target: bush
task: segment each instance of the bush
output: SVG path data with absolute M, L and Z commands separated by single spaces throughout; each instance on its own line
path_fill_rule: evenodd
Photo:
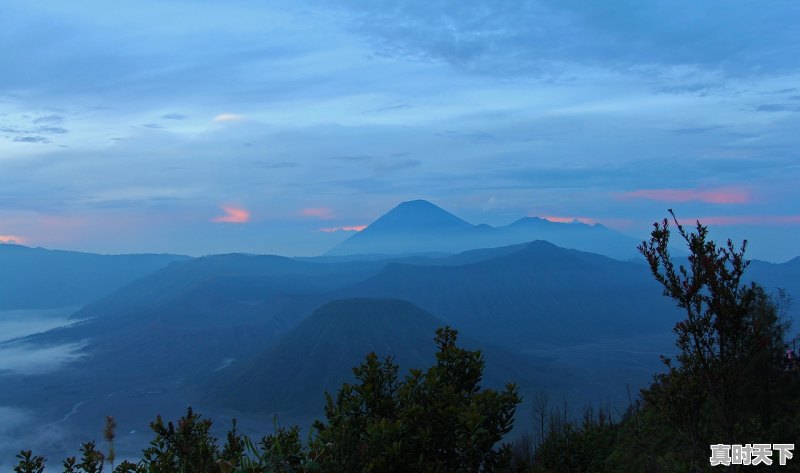
M 394 471 L 402 472 L 499 471 L 507 466 L 511 456 L 509 445 L 497 445 L 512 428 L 514 412 L 520 399 L 514 384 L 501 391 L 479 388 L 484 366 L 481 352 L 464 350 L 456 346 L 457 332 L 446 327 L 437 331 L 435 340 L 439 349 L 436 364 L 426 371 L 414 370 L 402 381 L 397 380 L 398 367 L 389 359 L 380 361 L 374 353 L 369 354 L 363 364 L 353 369 L 359 383 L 342 386 L 335 399 L 327 393 L 326 422 L 316 421 L 308 446 L 301 444 L 298 427 L 280 429 L 256 442 L 237 432 L 235 420 L 221 449 L 210 433 L 212 423 L 189 408 L 186 415 L 174 423 L 166 423 L 159 417 L 150 425 L 155 435 L 138 463 L 123 462 L 112 470 L 116 473 L 228 473 L 241 472 L 256 473 Z M 83 443 L 80 460 L 72 457 L 63 462 L 65 473 L 100 473 L 105 463 L 113 461 L 114 420 L 109 418 L 104 434 L 110 453 L 107 457 L 96 449 L 94 442 Z M 27 451 L 20 453 L 15 473 L 43 473 L 45 460 Z

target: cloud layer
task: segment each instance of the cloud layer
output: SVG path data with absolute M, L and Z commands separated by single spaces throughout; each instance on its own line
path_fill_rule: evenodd
M 327 232 L 318 230 L 366 224 L 401 201 L 427 198 L 476 223 L 504 224 L 522 215 L 578 215 L 640 236 L 671 206 L 682 215 L 733 219 L 745 234 L 753 226 L 773 228 L 773 239 L 751 239 L 753 255 L 781 260 L 799 254 L 800 225 L 771 217 L 797 215 L 800 171 L 800 87 L 800 6 L 783 1 L 766 8 L 743 0 L 566 2 L 562 1 L 432 2 L 300 1 L 284 6 L 238 1 L 219 3 L 115 2 L 113 9 L 85 0 L 74 2 L 49 1 L 9 5 L 0 19 L 8 49 L 0 82 L 0 233 L 30 244 L 109 252 L 156 251 L 203 253 L 238 251 L 319 254 L 347 237 L 348 231 Z

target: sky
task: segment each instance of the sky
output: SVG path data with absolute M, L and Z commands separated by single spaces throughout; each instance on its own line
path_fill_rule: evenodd
M 477 1 L 469 0 L 345 1 L 49 1 L 0 3 L 0 36 L 4 50 L 0 76 L 0 241 L 104 253 L 167 252 L 195 255 L 230 252 L 312 255 L 323 253 L 404 200 L 427 199 L 471 222 L 503 225 L 527 215 L 599 223 L 642 239 L 670 207 L 687 223 L 698 219 L 712 227 L 712 237 L 750 240 L 749 256 L 779 262 L 800 256 L 800 3 L 793 0 L 758 2 L 737 0 Z

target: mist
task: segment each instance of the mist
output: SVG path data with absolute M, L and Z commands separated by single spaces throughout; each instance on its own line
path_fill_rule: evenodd
M 42 310 L 12 310 L 0 311 L 0 344 L 12 340 L 43 332 L 75 322 L 74 320 L 70 320 L 69 316 L 77 310 L 77 307 L 65 307 L 65 308 Z
M 68 363 L 76 360 L 83 356 L 81 351 L 86 345 L 86 341 L 79 341 L 55 345 L 43 345 L 34 343 L 24 338 L 76 322 L 68 317 L 75 311 L 74 307 L 48 310 L 22 310 L 0 311 L 0 371 L 9 371 L 20 374 L 40 374 L 56 370 Z M 2 411 L 0 411 L 0 420 L 4 420 Z

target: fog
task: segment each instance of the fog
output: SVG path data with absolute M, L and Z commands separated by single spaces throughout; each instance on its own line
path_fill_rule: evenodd
M 0 311 L 0 373 L 13 374 L 39 374 L 56 370 L 68 363 L 82 357 L 81 350 L 86 346 L 84 340 L 65 344 L 43 346 L 35 343 L 25 337 L 74 323 L 69 316 L 76 311 L 76 306 L 58 309 L 44 310 L 20 310 Z M 16 406 L 0 405 L 0 471 L 9 471 L 15 460 L 15 456 L 21 446 L 38 448 L 36 453 L 47 453 L 51 448 L 62 445 L 66 437 L 64 429 L 57 425 L 42 426 L 38 412 Z
M 39 374 L 55 370 L 64 365 L 81 357 L 81 351 L 85 346 L 87 342 L 79 341 L 65 344 L 42 346 L 25 339 L 25 337 L 70 324 L 75 321 L 69 319 L 69 315 L 74 312 L 75 308 L 64 308 L 51 310 L 24 310 L 0 311 L 0 371 L 10 371 L 23 374 Z
M 59 455 L 67 446 L 71 446 L 68 431 L 56 424 L 42 425 L 41 419 L 35 411 L 18 407 L 6 406 L 0 406 L 0 471 L 10 471 L 12 467 L 19 460 L 15 457 L 21 449 L 33 449 L 34 455 L 42 455 L 48 458 L 46 471 L 57 469 L 60 462 L 66 455 Z
M 66 363 L 76 360 L 82 356 L 81 350 L 86 346 L 86 342 L 80 342 L 46 347 L 42 347 L 27 343 L 12 343 L 0 344 L 0 371 L 6 370 L 24 374 L 39 374 L 49 372 L 57 369 Z
M 64 308 L 45 310 L 16 310 L 0 311 L 0 344 L 7 341 L 45 331 L 62 326 L 66 325 L 74 321 L 69 320 L 69 316 L 77 310 L 77 306 Z
M 10 450 L 10 446 L 19 440 L 21 434 L 25 426 L 31 424 L 33 417 L 28 411 L 18 408 L 6 406 L 0 406 L 0 471 L 10 471 L 14 455 L 18 452 Z

